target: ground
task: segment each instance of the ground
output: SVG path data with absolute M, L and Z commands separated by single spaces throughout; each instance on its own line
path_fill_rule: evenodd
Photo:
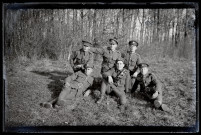
M 9 127 L 28 126 L 43 126 L 78 125 L 112 125 L 135 126 L 135 125 L 142 126 L 179 126 L 186 127 L 195 126 L 196 120 L 196 81 L 195 62 L 183 60 L 178 61 L 167 59 L 150 60 L 148 58 L 144 61 L 150 63 L 151 69 L 160 79 L 163 84 L 163 102 L 170 108 L 170 112 L 165 112 L 155 109 L 151 103 L 145 100 L 143 96 L 138 93 L 134 95 L 127 95 L 128 103 L 124 106 L 120 107 L 118 104 L 118 99 L 113 96 L 105 96 L 103 103 L 99 104 L 95 103 L 100 95 L 99 89 L 93 89 L 93 93 L 87 97 L 84 97 L 77 100 L 75 106 L 67 107 L 58 110 L 56 109 L 47 109 L 40 106 L 40 103 L 47 101 L 55 97 L 57 97 L 62 88 L 64 78 L 71 74 L 68 64 L 64 64 L 63 62 L 51 61 L 41 62 L 11 71 L 7 71 L 6 75 L 8 83 L 8 111 L 6 114 L 8 118 L 5 125 Z

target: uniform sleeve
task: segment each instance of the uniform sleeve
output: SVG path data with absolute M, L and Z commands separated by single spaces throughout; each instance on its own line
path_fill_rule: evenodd
M 90 56 L 88 62 L 87 60 L 87 64 L 93 64 L 94 59 L 94 55 L 91 51 L 90 54 Z
M 134 67 L 134 72 L 140 73 L 138 72 L 140 72 L 140 68 L 139 70 L 138 66 L 141 62 L 141 58 L 139 54 L 138 56 L 138 60 L 137 58 L 135 69 Z
M 152 75 L 152 79 L 151 77 L 153 84 L 155 84 L 156 88 L 156 92 L 157 90 L 161 95 L 162 93 L 162 85 L 160 81 L 158 79 L 153 73 Z
M 126 75 L 126 79 L 125 82 L 126 80 L 125 84 L 125 88 L 126 92 L 129 92 L 131 83 L 130 84 L 131 77 L 130 79 L 130 75 L 128 71 Z
M 91 52 L 103 55 L 105 51 L 103 48 L 100 48 L 90 47 L 90 50 Z
M 105 80 L 108 76 L 112 76 L 112 75 L 114 72 L 115 71 L 113 67 L 112 69 L 111 69 L 108 71 L 104 73 L 103 74 L 103 78 L 105 78 Z
M 137 64 L 138 66 L 141 62 L 141 58 L 140 55 L 138 55 Z

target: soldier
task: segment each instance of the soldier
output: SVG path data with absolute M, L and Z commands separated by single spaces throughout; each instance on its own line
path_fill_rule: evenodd
M 116 60 L 116 67 L 115 67 L 104 73 L 103 74 L 103 82 L 107 85 L 102 85 L 101 90 L 101 96 L 97 103 L 101 103 L 104 97 L 105 91 L 108 94 L 113 91 L 120 99 L 120 104 L 122 105 L 126 103 L 126 97 L 125 92 L 128 92 L 130 82 L 130 77 L 129 72 L 128 70 L 124 68 L 124 62 L 123 58 L 120 58 Z
M 139 84 L 140 86 L 140 92 L 141 92 L 152 101 L 153 101 L 155 107 L 166 111 L 168 110 L 168 107 L 164 104 L 162 102 L 162 85 L 160 81 L 158 79 L 153 73 L 149 72 L 149 65 L 145 63 L 141 63 L 137 66 L 139 66 L 140 72 L 137 76 L 137 77 L 131 92 L 134 93 L 137 88 Z
M 92 44 L 90 42 L 83 40 L 82 41 L 83 48 L 77 51 L 73 52 L 73 53 L 70 60 L 70 64 L 74 71 L 75 72 L 80 71 L 80 70 L 84 71 L 84 66 L 83 68 L 84 64 L 90 63 L 89 64 L 93 63 L 93 53 L 89 51 L 89 48 Z
M 43 103 L 42 106 L 48 108 L 52 107 L 52 104 L 55 103 L 55 106 L 56 108 L 61 107 L 65 105 L 65 103 L 71 103 L 71 101 L 74 101 L 76 97 L 79 97 L 86 92 L 86 91 L 93 83 L 94 78 L 91 75 L 91 74 L 93 70 L 93 65 L 91 64 L 84 64 L 85 72 L 79 71 L 70 76 L 65 79 L 65 83 L 64 87 L 59 95 L 59 97 L 52 100 L 48 102 Z
M 137 53 L 136 52 L 136 51 L 138 47 L 138 42 L 137 42 L 133 40 L 131 41 L 129 41 L 129 52 L 128 50 L 126 54 L 122 54 L 125 60 L 125 68 L 129 70 L 130 71 L 131 81 L 131 87 L 132 87 L 135 81 L 135 77 L 136 79 L 138 72 L 139 74 L 138 64 L 142 63 L 141 62 L 141 58 L 139 54 Z
M 117 59 L 121 57 L 121 53 L 120 52 L 116 50 L 118 43 L 117 39 L 115 38 L 111 39 L 109 39 L 109 41 L 110 47 L 106 48 L 107 49 L 99 48 L 94 48 L 90 47 L 90 51 L 101 55 L 103 56 L 103 60 L 102 65 L 101 73 L 103 73 L 111 69 L 112 67 L 113 69 L 114 64 Z
M 106 48 L 98 48 L 90 47 L 90 51 L 94 53 L 102 55 L 103 61 L 102 60 L 101 74 L 103 74 L 103 73 L 108 71 L 114 67 L 115 61 L 119 58 L 121 58 L 121 54 L 120 52 L 116 50 L 118 43 L 118 42 L 116 38 L 113 38 L 109 39 L 109 42 L 110 46 Z M 101 86 L 102 87 L 106 87 L 105 81 L 102 81 Z

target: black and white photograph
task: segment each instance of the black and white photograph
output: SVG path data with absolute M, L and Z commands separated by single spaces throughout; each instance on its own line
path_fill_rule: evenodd
M 172 3 L 166 8 L 164 4 L 144 3 L 128 3 L 121 7 L 121 3 L 109 3 L 105 8 L 103 3 L 41 3 L 3 3 L 2 16 L 2 36 L 3 42 L 2 46 L 3 72 L 3 125 L 4 132 L 68 132 L 163 132 L 199 132 L 199 113 L 198 84 L 198 58 L 199 54 L 198 49 L 198 3 Z

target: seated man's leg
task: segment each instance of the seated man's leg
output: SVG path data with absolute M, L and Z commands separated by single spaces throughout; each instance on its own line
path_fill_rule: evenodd
M 62 89 L 61 93 L 59 95 L 58 99 L 56 103 L 56 105 L 63 106 L 64 106 L 66 97 L 68 94 L 68 97 L 71 90 L 72 89 L 68 87 L 64 87 L 64 89 Z
M 131 86 L 132 90 L 131 88 L 131 93 L 134 93 L 138 87 L 139 82 L 136 80 L 135 81 Z
M 158 108 L 162 105 L 162 92 L 160 92 L 157 97 L 154 101 L 154 105 L 157 109 Z
M 104 97 L 106 90 L 108 86 L 108 84 L 106 80 L 104 79 L 103 78 L 101 85 L 101 94 L 100 98 L 97 102 L 97 103 L 101 103 Z
M 120 102 L 121 106 L 122 105 L 126 103 L 127 101 L 125 93 L 122 91 L 118 90 L 118 88 L 113 85 L 112 84 L 112 89 L 117 96 L 118 98 L 119 96 Z
M 134 72 L 132 71 L 130 71 L 130 79 L 131 77 L 130 82 L 130 88 L 128 89 L 132 90 L 132 88 L 134 85 L 136 78 L 132 77 L 132 76 Z

